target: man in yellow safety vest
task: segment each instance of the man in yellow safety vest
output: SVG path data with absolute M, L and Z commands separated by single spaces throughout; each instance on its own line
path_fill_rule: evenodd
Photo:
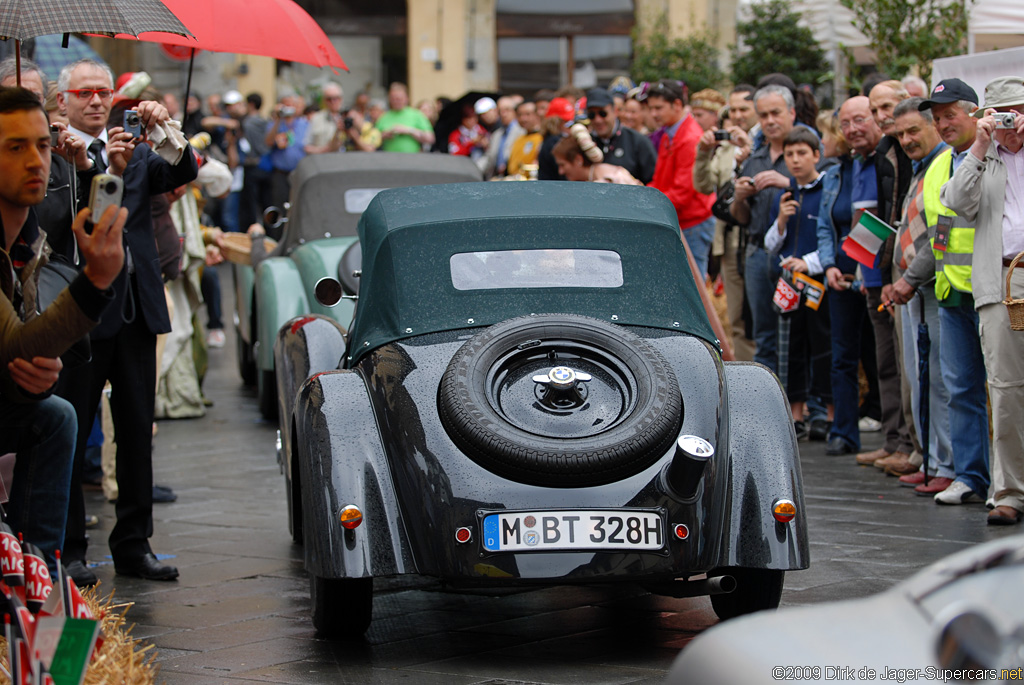
M 958 79 L 947 79 L 937 84 L 930 98 L 919 105 L 922 110 L 929 109 L 941 138 L 951 147 L 936 156 L 925 173 L 921 191 L 931 250 L 920 250 L 902 278 L 893 284 L 893 298 L 897 303 L 908 302 L 918 287 L 925 301 L 933 299 L 937 304 L 938 336 L 932 335 L 938 342 L 938 357 L 948 416 L 948 427 L 932 423 L 932 430 L 940 435 L 947 430 L 955 475 L 950 482 L 942 481 L 914 487 L 921 494 L 933 494 L 936 503 L 952 505 L 985 501 L 989 486 L 989 441 L 978 437 L 987 435 L 987 421 L 984 362 L 978 330 L 978 317 L 972 292 L 972 265 L 975 232 L 973 222 L 947 208 L 940 200 L 940 190 L 966 158 L 975 138 L 977 122 L 971 115 L 977 108 L 978 98 L 974 90 Z M 916 321 L 904 317 L 905 340 L 915 339 L 907 333 L 916 328 Z M 909 484 L 923 479 L 923 474 L 912 474 L 903 478 Z M 933 295 L 922 288 L 933 277 L 935 281 Z

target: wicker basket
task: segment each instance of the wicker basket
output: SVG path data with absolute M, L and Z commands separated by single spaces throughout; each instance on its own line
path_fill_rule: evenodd
M 1006 279 L 1006 285 L 1005 298 L 1003 302 L 1007 306 L 1011 329 L 1018 331 L 1024 331 L 1024 299 L 1013 299 L 1011 292 L 1011 280 L 1015 269 L 1024 256 L 1024 252 L 1020 252 L 1012 261 L 1009 267 Z
M 251 265 L 251 255 L 252 237 L 244 233 L 233 233 L 225 233 L 222 238 L 220 244 L 221 251 L 226 260 L 238 264 L 247 265 Z M 264 238 L 264 244 L 267 254 L 277 246 L 277 242 L 270 238 Z

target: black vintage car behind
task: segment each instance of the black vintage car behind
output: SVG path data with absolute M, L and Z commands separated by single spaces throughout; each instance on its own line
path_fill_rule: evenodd
M 722 618 L 779 605 L 785 571 L 806 568 L 809 560 L 797 448 L 787 403 L 777 379 L 762 365 L 723 362 L 686 262 L 673 207 L 659 191 L 638 187 L 540 182 L 442 185 L 381 191 L 367 207 L 359 227 L 363 255 L 359 296 L 351 331 L 329 318 L 310 314 L 281 328 L 274 350 L 282 408 L 280 460 L 286 477 L 291 532 L 303 546 L 311 584 L 314 625 L 324 634 L 362 633 L 371 620 L 373 579 L 404 574 L 432 575 L 456 586 L 633 582 L 674 597 L 708 594 Z

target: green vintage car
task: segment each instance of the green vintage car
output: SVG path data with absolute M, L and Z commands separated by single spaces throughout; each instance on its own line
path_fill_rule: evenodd
M 338 278 L 355 294 L 359 281 L 352 274 L 359 269 L 358 223 L 363 211 L 381 189 L 481 180 L 481 172 L 468 158 L 437 154 L 412 155 L 397 153 L 374 152 L 314 155 L 303 159 L 291 176 L 291 199 L 289 213 L 278 247 L 255 267 L 234 264 L 236 307 L 235 319 L 239 369 L 243 382 L 257 386 L 261 414 L 272 420 L 277 414 L 273 346 L 279 327 L 294 317 L 313 313 L 325 315 L 347 327 L 353 316 L 354 300 L 346 300 L 336 307 L 328 308 L 318 304 L 312 294 L 315 284 L 324 277 Z
M 723 361 L 686 259 L 674 207 L 660 191 L 642 187 L 544 181 L 540 182 L 455 184 L 385 190 L 373 199 L 358 225 L 363 252 L 358 307 L 350 327 L 312 313 L 281 326 L 274 347 L 280 407 L 279 459 L 285 476 L 289 527 L 309 574 L 313 625 L 325 636 L 361 635 L 372 621 L 374 584 L 402 575 L 439 577 L 449 588 L 636 583 L 656 593 L 677 597 L 707 595 L 721 618 L 778 606 L 786 572 L 808 567 L 809 554 L 800 465 L 790 409 L 778 380 L 764 365 Z M 337 301 L 343 289 L 336 279 L 324 279 L 317 291 L 325 305 Z

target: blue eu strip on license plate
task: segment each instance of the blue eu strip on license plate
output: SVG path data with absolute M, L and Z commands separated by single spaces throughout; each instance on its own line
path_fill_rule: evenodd
M 653 512 L 630 510 L 569 510 L 565 511 L 518 512 L 488 514 L 483 521 L 483 548 L 489 551 L 549 551 L 613 549 L 640 550 L 657 550 L 665 545 L 661 516 Z

